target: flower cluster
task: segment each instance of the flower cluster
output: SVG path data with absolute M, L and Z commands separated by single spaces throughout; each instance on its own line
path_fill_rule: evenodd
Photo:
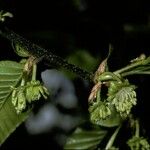
M 134 136 L 130 139 L 129 139 L 127 143 L 131 150 L 149 150 L 150 149 L 150 145 L 147 140 L 143 137 L 138 137 Z
M 35 81 L 27 82 L 28 83 L 24 86 L 20 86 L 16 88 L 13 88 L 12 97 L 12 104 L 13 104 L 15 108 L 17 113 L 19 114 L 20 113 L 26 108 L 26 104 L 40 99 L 42 95 L 45 99 L 47 99 L 47 95 L 49 94 L 47 89 L 42 85 L 41 85 L 40 81 L 36 80 Z
M 93 88 L 89 97 L 90 99 L 90 107 L 89 105 L 90 118 L 92 122 L 96 123 L 103 119 L 105 119 L 112 114 L 110 107 L 114 107 L 117 112 L 119 113 L 122 118 L 126 118 L 129 114 L 130 113 L 133 106 L 136 105 L 137 101 L 136 97 L 135 86 L 130 84 L 128 80 L 123 79 L 120 75 L 117 75 L 113 73 L 109 72 L 103 72 L 99 77 L 99 82 L 97 82 Z M 108 90 L 107 95 L 103 93 L 103 89 L 104 85 Z
M 111 115 L 111 111 L 108 105 L 104 102 L 99 101 L 99 102 L 92 103 L 94 104 L 89 107 L 89 112 L 91 112 L 91 117 L 90 117 L 92 122 L 95 123 L 96 123 L 101 119 L 105 119 L 109 116 Z
M 15 107 L 16 111 L 18 114 L 23 111 L 26 107 L 26 101 L 25 92 L 25 88 L 22 86 L 21 86 L 17 88 L 13 88 L 12 97 L 12 103 Z
M 112 103 L 112 105 L 113 103 L 116 109 L 118 113 L 119 112 L 122 117 L 126 117 L 128 116 L 130 112 L 132 107 L 135 105 L 136 105 L 137 101 L 136 97 L 135 86 L 129 84 L 129 83 L 126 79 L 124 82 L 120 82 L 112 81 L 110 84 L 110 86 L 108 90 L 108 101 Z
M 40 82 L 41 81 L 30 81 L 32 82 L 27 82 L 26 94 L 26 98 L 29 103 L 33 102 L 31 101 L 39 100 L 41 97 L 42 96 L 46 99 L 47 99 L 47 95 L 49 94 L 47 89 L 45 88 L 47 87 L 42 86 Z

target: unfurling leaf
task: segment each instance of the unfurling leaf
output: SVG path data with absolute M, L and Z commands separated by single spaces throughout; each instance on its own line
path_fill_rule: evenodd
M 119 125 L 122 121 L 121 117 L 120 117 L 119 113 L 116 112 L 116 110 L 112 104 L 107 104 L 106 106 L 104 102 L 102 102 L 96 103 L 98 102 L 94 103 L 94 105 L 89 106 L 90 117 L 90 121 L 94 124 L 106 127 L 114 127 Z M 103 105 L 102 107 L 104 108 L 101 108 L 101 106 L 102 104 Z
M 110 84 L 110 86 L 108 90 L 108 101 L 115 105 L 115 107 L 117 111 L 118 112 L 119 112 L 122 117 L 127 117 L 129 114 L 133 106 L 136 105 L 136 101 L 137 103 L 135 88 L 137 88 L 133 85 L 130 85 L 128 81 L 126 79 L 124 82 L 120 82 L 112 81 Z
M 111 111 L 109 107 L 106 103 L 99 101 L 100 102 L 93 103 L 93 105 L 89 107 L 89 111 L 91 114 L 90 119 L 91 117 L 91 121 L 96 123 L 97 122 L 102 119 L 106 119 L 107 117 L 111 115 Z
M 29 57 L 30 55 L 28 51 L 26 50 L 24 50 L 26 49 L 22 47 L 17 43 L 12 43 L 12 46 L 16 54 L 17 54 L 22 57 Z

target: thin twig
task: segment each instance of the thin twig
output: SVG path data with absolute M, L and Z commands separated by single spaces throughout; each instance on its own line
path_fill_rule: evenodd
M 43 55 L 47 57 L 42 58 L 45 59 L 49 64 L 50 65 L 55 65 L 59 67 L 62 67 L 70 71 L 75 73 L 82 78 L 88 80 L 92 81 L 94 75 L 93 74 L 93 73 L 86 71 L 79 67 L 73 64 L 68 63 L 67 61 L 60 57 L 50 52 L 50 51 L 43 48 L 33 43 L 32 43 L 21 36 L 6 28 L 2 29 L 4 30 L 0 29 L 0 34 L 11 41 L 12 42 L 19 45 L 21 47 L 28 51 L 30 54 L 38 58 L 43 57 Z

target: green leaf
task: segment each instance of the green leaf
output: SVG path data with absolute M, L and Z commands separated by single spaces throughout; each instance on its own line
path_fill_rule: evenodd
M 23 65 L 19 63 L 12 61 L 0 61 L 0 110 L 1 108 L 6 100 L 7 100 L 12 91 L 12 88 L 10 87 L 15 87 L 20 80 L 22 76 L 23 70 Z
M 28 115 L 29 112 L 23 113 L 19 115 L 15 113 L 17 112 L 12 104 L 11 97 L 12 88 L 10 87 L 15 87 L 19 82 L 21 79 L 23 71 L 23 64 L 18 63 L 13 61 L 0 61 L 0 144 L 2 144 L 6 139 L 16 128 L 18 126 L 25 120 Z
M 91 149 L 96 148 L 99 143 L 100 145 L 100 143 L 105 136 L 107 132 L 107 131 L 100 128 L 95 128 L 88 130 L 83 129 L 81 128 L 77 128 L 73 134 L 69 137 L 65 146 L 64 149 L 70 149 L 68 150 L 72 149 L 76 150 L 77 149 Z
M 12 43 L 12 47 L 14 48 L 15 53 L 22 57 L 29 57 L 30 55 L 28 51 L 24 48 L 22 47 L 17 43 Z
M 113 127 L 117 126 L 121 124 L 123 120 L 121 118 L 119 114 L 113 106 L 109 109 L 111 109 L 111 115 L 105 119 L 100 119 L 99 122 L 98 120 L 96 124 L 101 126 L 108 127 Z
M 12 106 L 11 97 L 10 95 L 8 99 L 7 97 L 7 101 L 4 104 L 2 108 L 0 110 L 0 145 L 4 142 L 13 131 L 28 117 L 30 111 L 25 112 L 20 114 L 17 114 L 15 109 L 13 105 Z

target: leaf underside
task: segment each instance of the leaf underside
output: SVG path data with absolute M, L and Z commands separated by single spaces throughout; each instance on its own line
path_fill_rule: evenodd
M 16 115 L 16 111 L 11 101 L 11 96 L 12 88 L 10 87 L 15 87 L 21 79 L 23 71 L 23 65 L 19 63 L 12 61 L 0 61 L 0 144 L 2 144 L 7 138 L 27 117 L 29 113 L 29 112 L 22 113 L 18 115 L 17 113 Z
M 9 97 L 3 106 L 0 111 L 0 144 L 2 144 L 15 129 L 28 117 L 29 113 L 29 112 L 30 111 L 26 112 L 20 114 L 16 114 L 16 109 L 15 111 L 14 107 L 11 102 L 11 97 Z
M 102 128 L 96 128 L 91 130 L 87 130 L 79 128 L 77 128 L 73 134 L 69 137 L 65 146 L 64 149 L 68 150 L 72 149 L 76 150 L 81 149 L 88 149 L 86 150 L 92 149 L 97 147 L 97 146 L 102 140 L 106 134 L 108 132 L 105 130 L 100 129 Z
M 0 110 L 2 106 L 9 96 L 12 90 L 11 87 L 15 87 L 16 85 L 19 81 L 22 75 L 23 69 L 23 65 L 20 64 L 16 62 L 10 61 L 0 61 Z

